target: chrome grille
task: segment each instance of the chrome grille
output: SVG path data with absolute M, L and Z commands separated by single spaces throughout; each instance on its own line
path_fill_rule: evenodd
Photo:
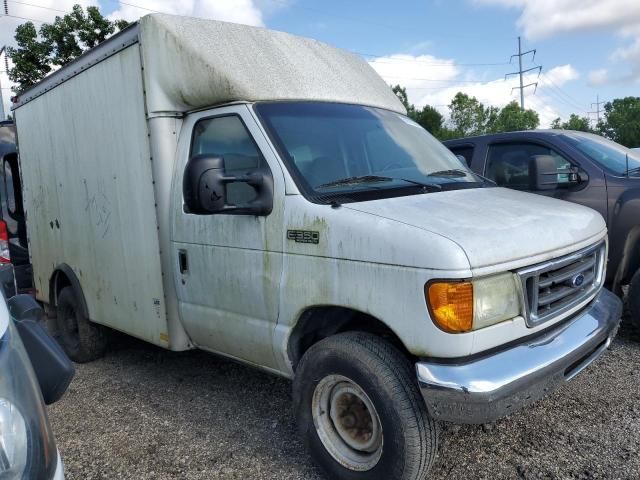
M 604 242 L 569 255 L 518 271 L 522 284 L 524 310 L 523 314 L 529 327 L 536 326 L 568 311 L 575 306 L 590 298 L 594 297 L 603 284 L 606 255 L 606 246 Z

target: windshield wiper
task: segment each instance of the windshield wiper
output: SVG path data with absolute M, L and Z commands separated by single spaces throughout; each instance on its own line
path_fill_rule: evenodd
M 465 171 L 460 169 L 449 169 L 447 170 L 443 170 L 434 172 L 427 174 L 427 176 L 440 177 L 460 177 L 467 176 L 468 172 Z
M 336 186 L 356 184 L 384 182 L 398 180 L 416 185 L 436 191 L 443 189 L 440 185 L 432 183 L 426 183 L 408 179 L 374 175 L 365 175 L 363 176 L 355 176 L 341 179 L 316 186 L 315 188 L 328 188 Z
M 327 183 L 316 186 L 315 188 L 324 188 L 336 186 L 355 184 L 368 183 L 375 183 L 379 182 L 392 181 L 393 178 L 384 176 L 372 175 L 365 175 L 363 176 L 354 176 L 336 180 L 332 182 Z

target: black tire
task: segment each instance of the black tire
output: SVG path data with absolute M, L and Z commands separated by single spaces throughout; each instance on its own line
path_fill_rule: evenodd
M 107 335 L 102 326 L 93 323 L 85 317 L 72 287 L 64 287 L 60 292 L 57 299 L 56 317 L 57 337 L 62 347 L 71 360 L 78 363 L 86 363 L 97 359 L 104 355 L 107 348 Z
M 412 365 L 402 353 L 388 342 L 371 334 L 360 332 L 348 332 L 327 338 L 314 345 L 306 352 L 297 368 L 293 384 L 293 402 L 299 431 L 310 454 L 332 480 L 423 480 L 427 477 L 437 451 L 438 428 L 429 414 L 419 390 Z M 324 440 L 320 439 L 319 429 L 314 422 L 314 410 L 317 424 L 326 424 L 335 426 L 334 413 L 316 406 L 323 403 L 317 399 L 322 397 L 317 390 L 324 391 L 323 385 L 332 378 L 346 379 L 354 383 L 372 404 L 381 428 L 378 434 L 381 438 L 379 449 L 371 461 L 375 463 L 359 470 L 339 461 L 325 446 L 327 435 L 323 433 Z M 337 387 L 331 386 L 332 398 Z M 339 413 L 337 422 L 344 422 Z M 339 442 L 341 436 L 333 435 Z
M 627 296 L 627 302 L 630 320 L 632 325 L 635 327 L 636 332 L 640 333 L 640 269 L 634 275 L 630 283 Z

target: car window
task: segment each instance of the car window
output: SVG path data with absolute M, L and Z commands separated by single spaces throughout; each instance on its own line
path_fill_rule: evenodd
M 554 150 L 542 145 L 531 143 L 508 143 L 490 145 L 484 174 L 500 186 L 521 190 L 530 190 L 529 173 L 529 160 L 536 155 L 549 155 L 554 158 L 558 172 L 558 187 L 569 185 L 569 171 L 571 164 L 564 157 Z
M 624 146 L 597 135 L 580 132 L 568 132 L 563 136 L 579 150 L 595 162 L 618 175 L 640 176 L 640 152 L 635 149 L 628 149 Z
M 202 154 L 223 157 L 225 165 L 225 173 L 236 175 L 246 174 L 261 168 L 266 164 L 259 149 L 239 116 L 235 115 L 230 115 L 199 120 L 194 127 L 191 151 L 191 157 Z M 253 201 L 257 192 L 250 185 L 240 182 L 226 184 L 226 194 L 228 202 L 236 205 Z
M 467 166 L 471 166 L 473 156 L 474 148 L 473 146 L 465 145 L 467 146 L 452 147 L 448 148 L 456 155 L 460 155 L 465 159 Z

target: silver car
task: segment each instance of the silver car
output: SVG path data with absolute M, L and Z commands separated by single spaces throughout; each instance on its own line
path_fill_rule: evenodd
M 34 479 L 53 480 L 64 480 L 63 467 L 49 423 L 45 406 L 58 400 L 66 390 L 74 374 L 73 366 L 51 337 L 47 335 L 38 320 L 41 310 L 33 298 L 25 295 L 16 296 L 6 302 L 0 294 L 0 382 L 0 479 L 7 480 Z

